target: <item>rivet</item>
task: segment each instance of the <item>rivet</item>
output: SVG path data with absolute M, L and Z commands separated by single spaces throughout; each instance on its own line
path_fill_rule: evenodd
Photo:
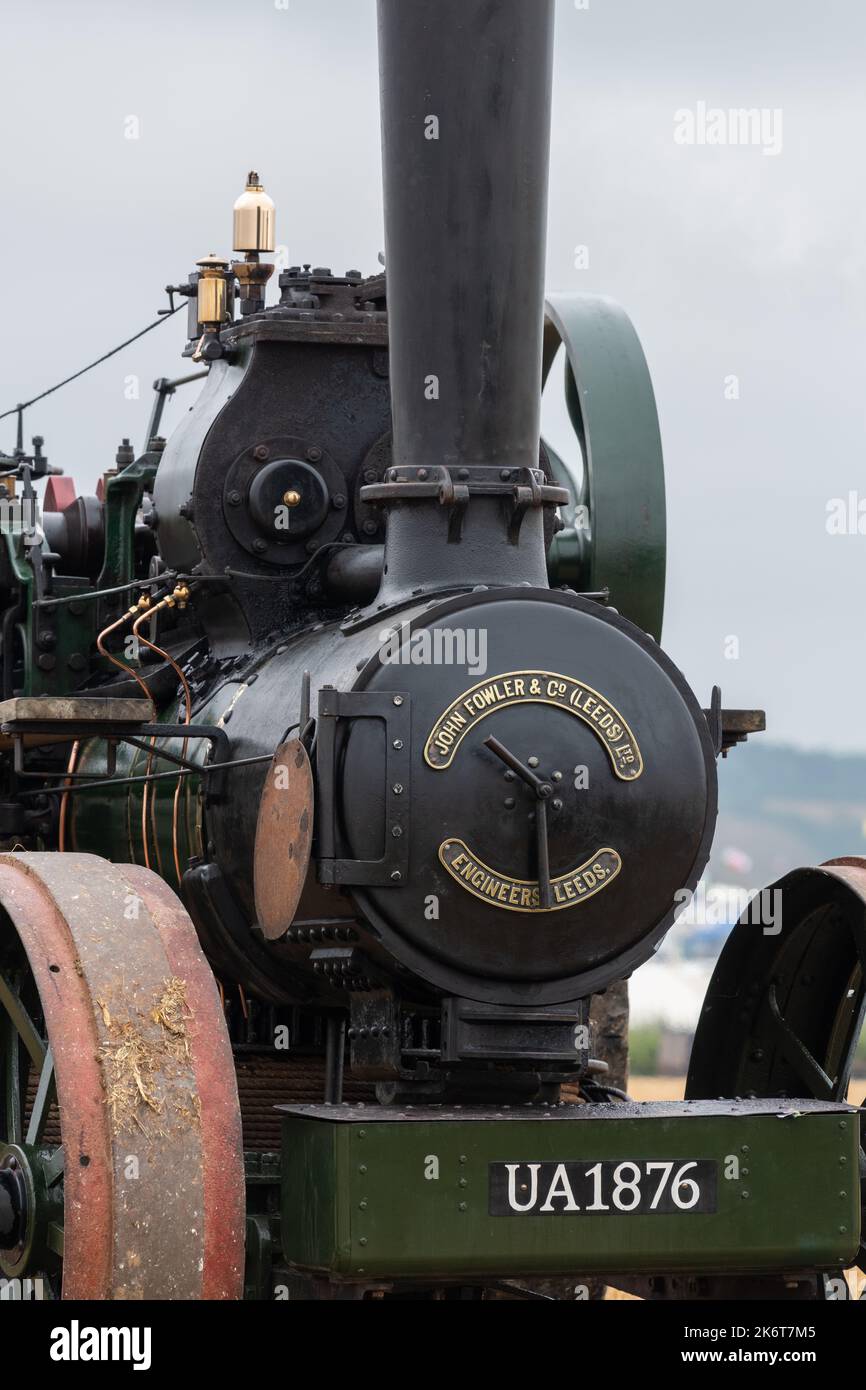
M 368 1172 L 366 1165 L 359 1165 L 358 1171 L 360 1175 L 364 1175 Z

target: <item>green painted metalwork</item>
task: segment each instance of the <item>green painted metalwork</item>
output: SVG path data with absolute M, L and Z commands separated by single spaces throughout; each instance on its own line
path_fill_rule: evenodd
M 582 478 L 549 448 L 555 478 L 572 492 L 573 503 L 565 512 L 566 530 L 555 539 L 550 564 L 552 582 L 594 592 L 609 590 L 611 605 L 659 641 L 663 626 L 666 574 L 666 506 L 663 453 L 655 398 L 644 352 L 630 319 L 618 305 L 606 298 L 565 294 L 548 301 L 544 345 L 544 380 L 546 384 L 563 344 L 566 350 L 565 386 L 568 409 L 584 461 Z
M 28 1213 L 27 1236 L 20 1252 L 0 1252 L 0 1278 L 41 1277 L 49 1282 L 58 1280 L 63 1254 L 63 1192 L 64 1154 L 62 1147 L 44 1146 L 45 1129 L 56 1094 L 53 1055 L 41 1019 L 23 997 L 26 972 L 20 957 L 13 969 L 8 966 L 0 978 L 0 1169 L 15 1165 L 25 1187 Z M 29 1115 L 25 1115 L 23 1101 L 26 1088 L 26 1069 L 38 1078 Z
M 69 798 L 69 848 L 81 852 L 89 852 L 118 863 L 146 864 L 142 820 L 144 785 L 123 786 L 124 778 L 144 777 L 148 770 L 149 753 L 143 749 L 120 742 L 117 746 L 115 775 L 121 785 L 102 787 Z M 191 858 L 202 855 L 202 811 L 201 780 L 196 776 L 183 777 L 175 815 L 175 793 L 179 779 L 171 776 L 148 783 L 146 819 L 149 866 L 177 892 L 180 887 L 175 865 L 174 844 L 175 818 L 177 827 L 177 857 L 183 874 Z M 171 773 L 176 766 L 160 755 L 160 750 L 198 766 L 208 758 L 209 745 L 202 740 L 190 739 L 185 750 L 183 738 L 167 738 L 158 742 L 149 766 L 152 774 Z M 83 744 L 76 771 L 100 781 L 108 776 L 108 744 L 100 738 Z M 178 723 L 178 709 L 174 703 L 160 713 L 158 723 Z M 208 723 L 206 711 L 200 722 Z
M 785 1101 L 575 1107 L 531 1113 L 400 1111 L 315 1107 L 285 1109 L 282 1196 L 282 1248 L 289 1264 L 353 1281 L 393 1278 L 588 1274 L 797 1270 L 847 1268 L 857 1251 L 859 1230 L 858 1117 L 851 1107 L 805 1102 L 796 1110 Z M 595 1162 L 601 1160 L 712 1160 L 719 1164 L 717 1210 L 713 1213 L 490 1216 L 489 1166 L 496 1163 Z M 803 1174 L 810 1174 L 808 1201 L 804 1200 Z
M 130 583 L 136 577 L 134 548 L 135 520 L 145 492 L 152 492 L 159 460 L 159 454 L 146 454 L 142 459 L 126 467 L 122 472 L 106 481 L 104 502 L 105 556 L 97 586 L 100 590 Z M 122 610 L 123 599 L 115 599 L 115 606 Z
M 80 688 L 89 674 L 91 647 L 95 640 L 96 604 L 86 602 L 69 604 L 54 610 L 38 609 L 35 577 L 28 555 L 25 530 L 22 524 L 14 522 L 4 530 L 2 538 L 7 550 L 8 564 L 15 585 L 21 590 L 21 615 L 16 628 L 24 670 L 20 694 L 28 696 L 69 694 Z M 67 580 L 55 581 L 53 597 L 68 597 L 91 592 L 89 584 Z

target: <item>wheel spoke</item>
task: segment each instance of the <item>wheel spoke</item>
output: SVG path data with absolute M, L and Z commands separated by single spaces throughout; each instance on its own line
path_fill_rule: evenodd
M 4 976 L 0 972 L 0 1003 L 6 1011 L 32 1060 L 38 1068 L 42 1069 L 46 1048 L 41 1037 L 20 997 Z
M 30 1145 L 38 1145 L 42 1139 L 52 1103 L 56 1094 L 56 1083 L 53 1054 L 49 1045 L 44 1058 L 27 1130 L 26 1143 Z
M 14 1144 L 20 1143 L 22 1138 L 21 1088 L 19 1044 L 19 1034 L 8 1016 L 3 1018 L 0 1030 L 0 1041 L 3 1051 L 3 1082 L 5 1094 L 5 1118 L 7 1142 Z
M 64 1255 L 64 1226 L 56 1222 L 51 1222 L 48 1227 L 47 1232 L 47 1243 L 48 1247 L 51 1251 L 62 1259 Z
M 778 1003 L 775 982 L 770 987 L 768 997 L 771 1020 L 777 1041 L 784 1056 L 808 1089 L 807 1093 L 817 1099 L 828 1100 L 833 1099 L 834 1083 L 788 1024 L 781 1014 Z
M 43 1161 L 42 1169 L 46 1184 L 49 1188 L 53 1186 L 62 1178 L 64 1171 L 64 1149 L 62 1145 Z

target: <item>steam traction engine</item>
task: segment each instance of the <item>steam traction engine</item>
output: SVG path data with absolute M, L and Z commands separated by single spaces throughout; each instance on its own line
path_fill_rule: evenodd
M 200 397 L 167 444 L 158 435 L 162 403 L 182 382 L 163 382 L 146 451 L 123 446 L 96 499 L 49 475 L 38 517 L 35 484 L 50 471 L 40 446 L 7 459 L 3 544 L 0 1018 L 5 1102 L 0 1119 L 0 1268 L 6 1277 L 42 1277 L 63 1298 L 260 1298 L 471 1289 L 480 1294 L 593 1274 L 658 1297 L 745 1287 L 810 1296 L 859 1253 L 859 1117 L 843 1100 L 862 1009 L 864 868 L 849 862 L 787 879 L 782 936 L 738 927 L 710 993 L 684 1105 L 632 1105 L 607 1084 L 590 1025 L 590 1004 L 655 952 L 707 862 L 716 815 L 716 759 L 763 724 L 759 714 L 724 711 L 717 691 L 705 712 L 659 644 L 664 598 L 664 494 L 657 417 L 643 355 L 627 318 L 606 300 L 555 299 L 542 314 L 553 25 L 553 1 L 379 0 L 388 277 L 297 266 L 279 275 L 279 303 L 266 308 L 275 211 L 255 174 L 235 211 L 235 262 L 208 255 L 175 294 L 188 298 L 190 376 L 207 373 Z M 568 403 L 584 462 L 577 477 L 540 439 L 540 392 L 564 343 Z

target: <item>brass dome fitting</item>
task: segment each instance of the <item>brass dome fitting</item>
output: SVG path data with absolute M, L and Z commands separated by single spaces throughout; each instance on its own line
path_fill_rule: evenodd
M 275 205 L 266 193 L 257 173 L 253 171 L 249 175 L 245 191 L 234 205 L 234 229 L 233 246 L 236 253 L 249 254 L 272 253 L 275 249 Z

